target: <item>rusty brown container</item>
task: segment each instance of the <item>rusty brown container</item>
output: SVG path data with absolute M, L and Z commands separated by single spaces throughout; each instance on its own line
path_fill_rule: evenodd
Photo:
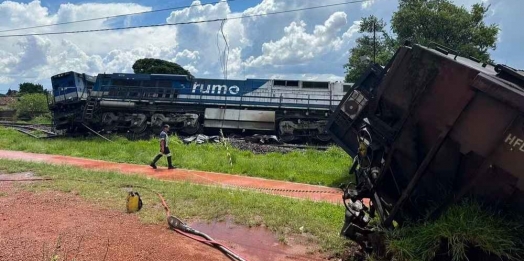
M 357 133 L 366 132 L 368 174 L 372 190 L 358 193 L 377 196 L 374 205 L 381 204 L 383 221 L 387 226 L 393 219 L 401 221 L 405 218 L 423 217 L 430 213 L 437 214 L 446 206 L 466 195 L 474 196 L 492 203 L 510 204 L 515 207 L 524 207 L 524 72 L 501 65 L 494 66 L 482 63 L 473 58 L 461 57 L 451 50 L 438 46 L 434 49 L 418 45 L 401 47 L 387 66 L 382 70 L 364 76 L 354 86 L 353 92 L 348 93 L 331 117 L 328 126 L 328 131 L 337 143 L 353 156 L 357 155 Z M 357 178 L 357 182 L 363 183 L 363 177 Z

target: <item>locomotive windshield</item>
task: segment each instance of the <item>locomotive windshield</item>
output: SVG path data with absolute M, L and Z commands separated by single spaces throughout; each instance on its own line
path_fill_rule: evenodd
M 97 78 L 92 76 L 71 72 L 67 72 L 65 73 L 59 74 L 51 77 L 52 88 L 53 90 L 53 94 L 55 98 L 55 102 L 66 101 L 71 101 L 78 100 L 79 96 L 83 98 L 87 97 L 87 93 L 92 89 Z
M 70 99 L 74 99 L 78 98 L 77 88 L 75 76 L 75 72 L 68 72 L 53 76 L 51 79 L 53 94 L 55 97 L 55 101 L 61 101 Z

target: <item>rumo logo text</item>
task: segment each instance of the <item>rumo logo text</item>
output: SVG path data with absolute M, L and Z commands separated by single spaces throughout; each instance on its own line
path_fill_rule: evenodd
M 235 85 L 231 86 L 223 85 L 200 84 L 196 82 L 193 85 L 192 89 L 192 93 L 211 94 L 228 94 L 235 95 L 239 93 L 240 92 L 240 88 L 239 87 Z

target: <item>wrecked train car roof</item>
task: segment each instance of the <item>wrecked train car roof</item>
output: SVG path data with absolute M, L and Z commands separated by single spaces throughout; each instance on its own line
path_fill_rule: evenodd
M 419 45 L 414 45 L 417 47 L 446 58 L 466 66 L 479 72 L 471 84 L 475 88 L 523 112 L 524 112 L 524 71 L 513 68 L 503 64 L 494 65 L 481 62 L 473 58 L 462 57 L 455 53 L 437 47 L 436 49 L 431 48 Z

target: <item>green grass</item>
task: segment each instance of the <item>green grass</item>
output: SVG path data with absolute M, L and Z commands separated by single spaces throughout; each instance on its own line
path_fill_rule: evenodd
M 51 114 L 50 113 L 46 113 L 46 114 L 38 116 L 28 121 L 20 121 L 25 123 L 40 124 L 51 124 L 52 122 Z
M 249 151 L 244 151 L 228 148 L 234 165 L 230 165 L 226 149 L 223 144 L 204 144 L 198 145 L 194 144 L 186 145 L 174 135 L 170 141 L 170 148 L 173 155 L 173 164 L 182 168 L 242 175 L 328 186 L 337 186 L 348 180 L 348 169 L 351 163 L 351 158 L 341 149 L 337 147 L 330 148 L 326 151 L 307 150 L 288 153 L 272 153 L 257 155 Z M 130 141 L 121 137 L 111 137 L 115 142 L 111 143 L 98 137 L 80 138 L 58 138 L 46 140 L 38 140 L 10 129 L 0 128 L 0 149 L 49 154 L 55 154 L 119 162 L 142 164 L 148 165 L 159 150 L 159 144 L 155 138 L 148 141 Z M 157 165 L 166 167 L 166 159 L 162 158 Z
M 123 186 L 142 186 L 161 193 L 165 198 L 173 214 L 187 222 L 194 220 L 219 220 L 228 217 L 233 219 L 235 223 L 248 226 L 258 226 L 263 225 L 274 232 L 275 236 L 283 241 L 290 236 L 304 233 L 321 246 L 321 250 L 327 251 L 332 254 L 342 253 L 344 246 L 347 242 L 338 236 L 344 217 L 344 207 L 330 204 L 288 198 L 247 191 L 234 190 L 177 182 L 170 182 L 130 175 L 125 175 L 112 172 L 102 172 L 90 171 L 74 167 L 5 160 L 0 160 L 0 172 L 9 173 L 32 171 L 37 175 L 53 178 L 53 181 L 46 181 L 22 186 L 35 192 L 46 190 L 55 190 L 77 194 L 91 202 L 95 202 L 102 208 L 110 208 L 125 211 L 125 198 L 127 193 Z M 155 194 L 147 189 L 135 188 L 141 194 L 144 204 L 143 209 L 137 214 L 142 221 L 148 223 L 158 223 L 165 222 L 165 215 L 159 200 Z M 303 232 L 299 230 L 303 225 Z
M 458 205 L 454 205 L 435 222 L 425 222 L 421 224 L 409 225 L 395 231 L 387 233 L 387 250 L 394 255 L 396 260 L 429 261 L 446 250 L 452 261 L 467 260 L 468 250 L 474 247 L 483 252 L 508 260 L 522 260 L 524 249 L 523 241 L 524 233 L 522 219 L 500 215 L 492 210 L 483 207 L 475 201 L 467 200 Z

